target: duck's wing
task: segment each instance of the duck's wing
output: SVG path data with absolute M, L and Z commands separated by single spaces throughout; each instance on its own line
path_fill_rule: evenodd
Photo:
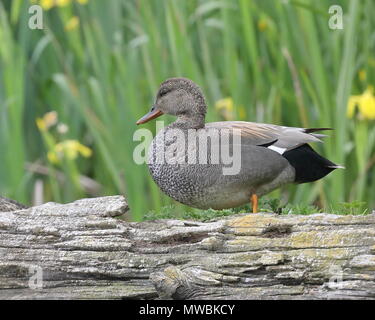
M 214 128 L 219 130 L 224 129 L 233 130 L 233 134 L 241 134 L 241 143 L 245 145 L 254 145 L 267 147 L 281 154 L 287 151 L 297 148 L 302 145 L 313 142 L 322 142 L 321 138 L 325 137 L 326 135 L 314 133 L 323 130 L 332 130 L 329 128 L 313 128 L 305 129 L 307 128 L 288 127 L 269 124 L 239 121 L 225 121 L 219 122 L 206 123 L 205 129 L 210 129 Z

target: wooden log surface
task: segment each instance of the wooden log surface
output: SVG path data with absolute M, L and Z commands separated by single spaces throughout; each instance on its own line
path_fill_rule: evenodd
M 265 213 L 230 216 L 220 220 L 207 222 L 172 220 L 165 220 L 130 223 L 118 218 L 129 209 L 123 196 L 113 196 L 81 200 L 68 204 L 49 203 L 31 208 L 11 208 L 16 211 L 0 212 L 0 299 L 236 299 L 375 299 L 375 214 L 360 216 L 322 214 L 306 215 L 280 215 Z

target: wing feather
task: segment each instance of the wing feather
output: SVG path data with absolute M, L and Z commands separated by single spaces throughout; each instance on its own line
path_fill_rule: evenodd
M 246 145 L 271 146 L 283 149 L 287 151 L 294 149 L 304 144 L 314 142 L 322 142 L 321 138 L 326 136 L 322 134 L 317 134 L 313 132 L 324 130 L 329 130 L 329 128 L 315 128 L 309 129 L 294 127 L 290 127 L 259 123 L 239 121 L 225 121 L 219 122 L 206 123 L 205 128 L 210 129 L 210 128 L 235 130 L 233 132 L 241 135 L 241 142 Z

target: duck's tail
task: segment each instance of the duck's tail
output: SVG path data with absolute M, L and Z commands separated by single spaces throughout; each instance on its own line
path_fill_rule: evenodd
M 304 144 L 296 148 L 285 152 L 281 156 L 285 157 L 294 168 L 295 170 L 295 183 L 303 183 L 312 182 L 320 179 L 327 175 L 334 170 L 340 168 L 344 168 L 343 166 L 337 165 L 329 160 L 323 157 L 313 150 L 311 146 L 307 144 Z M 308 130 L 314 130 L 313 128 Z

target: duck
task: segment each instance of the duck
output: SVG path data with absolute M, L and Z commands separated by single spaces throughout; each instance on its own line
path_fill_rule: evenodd
M 343 168 L 320 155 L 309 144 L 322 141 L 327 136 L 318 132 L 333 129 L 329 128 L 308 128 L 290 127 L 271 124 L 241 121 L 205 122 L 207 106 L 201 87 L 188 78 L 177 77 L 168 79 L 161 83 L 150 111 L 137 121 L 137 125 L 144 124 L 165 114 L 175 116 L 175 121 L 159 130 L 149 146 L 147 163 L 152 178 L 163 192 L 176 201 L 194 208 L 219 210 L 237 207 L 249 203 L 251 204 L 253 213 L 258 213 L 259 198 L 278 188 L 288 184 L 299 184 L 312 182 L 321 179 L 336 169 Z M 238 163 L 235 170 L 231 170 L 234 162 Z M 226 158 L 224 156 L 223 149 L 228 151 Z M 233 159 L 232 164 L 227 159 Z

